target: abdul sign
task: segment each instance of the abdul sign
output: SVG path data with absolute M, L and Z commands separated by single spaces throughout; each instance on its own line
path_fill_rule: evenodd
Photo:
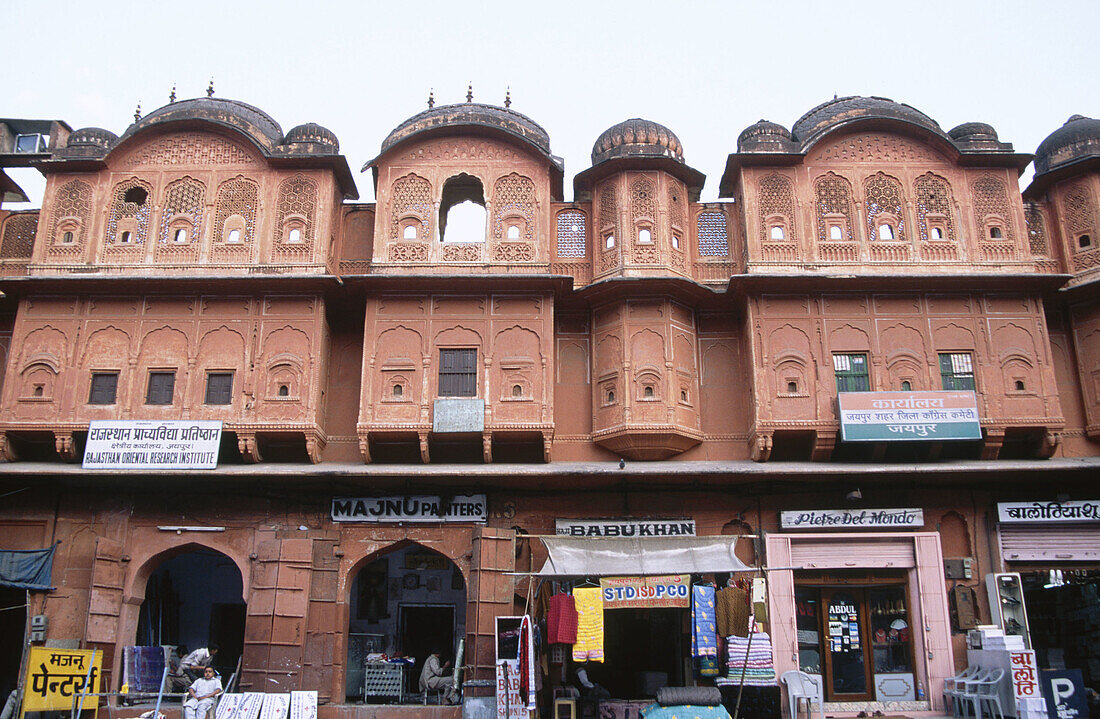
M 847 442 L 872 441 L 929 441 L 982 439 L 975 392 L 971 391 L 936 391 L 929 392 L 838 392 L 842 439 Z

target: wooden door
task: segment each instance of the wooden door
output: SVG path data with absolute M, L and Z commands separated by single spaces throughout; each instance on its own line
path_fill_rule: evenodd
M 872 669 L 866 600 L 864 590 L 860 588 L 845 587 L 823 590 L 822 612 L 823 642 L 825 673 L 825 697 L 831 701 L 867 701 L 873 699 Z

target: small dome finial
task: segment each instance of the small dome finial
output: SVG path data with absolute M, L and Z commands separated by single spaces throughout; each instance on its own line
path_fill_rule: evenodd
M 507 108 L 510 108 L 511 104 L 510 91 L 510 86 L 508 86 L 506 92 L 506 97 L 503 105 Z
M 473 101 L 472 82 L 468 84 L 466 99 L 466 101 L 469 103 Z
M 170 104 L 175 102 L 177 97 L 176 92 L 176 86 L 174 83 L 171 92 L 169 96 L 169 102 Z
M 138 122 L 141 118 L 141 106 L 139 101 L 135 109 L 134 116 L 134 123 Z
M 214 93 L 214 80 L 213 75 L 210 80 L 207 88 L 206 93 L 208 97 L 213 97 Z
M 429 109 L 433 108 L 435 103 L 434 96 L 434 88 L 430 90 L 429 95 L 427 103 Z

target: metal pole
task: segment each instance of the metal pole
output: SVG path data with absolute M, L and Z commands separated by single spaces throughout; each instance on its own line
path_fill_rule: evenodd
M 167 676 L 168 675 L 169 665 L 166 657 L 164 669 L 163 669 L 161 682 L 158 691 L 156 704 L 153 719 L 159 719 L 159 711 L 164 691 L 164 687 Z
M 88 692 L 91 674 L 94 669 L 95 661 L 98 653 L 98 649 L 93 649 L 91 658 L 87 672 L 86 671 L 85 681 L 79 696 L 79 709 L 77 706 L 77 698 L 74 696 L 73 707 L 71 714 L 72 719 L 77 719 L 83 711 L 84 697 Z M 75 710 L 75 714 L 72 714 L 73 710 Z

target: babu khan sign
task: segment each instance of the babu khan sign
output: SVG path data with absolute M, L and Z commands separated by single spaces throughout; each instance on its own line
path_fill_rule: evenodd
M 842 439 L 847 442 L 974 440 L 982 437 L 975 395 L 974 391 L 937 391 L 929 392 L 838 392 Z

